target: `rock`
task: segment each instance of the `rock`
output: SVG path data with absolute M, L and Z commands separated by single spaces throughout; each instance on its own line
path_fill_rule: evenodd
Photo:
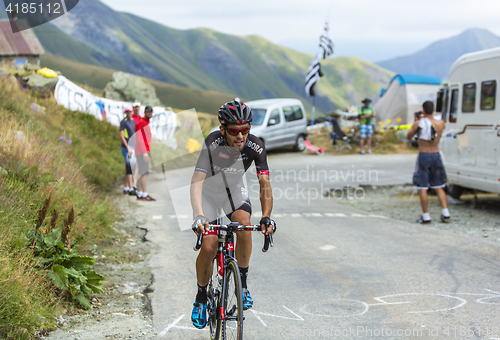
M 137 76 L 122 72 L 114 73 L 110 82 L 106 86 L 104 90 L 104 97 L 109 99 L 129 102 L 140 101 L 142 105 L 158 106 L 162 106 L 161 101 L 157 98 L 156 91 L 152 84 L 146 81 L 146 79 Z
M 130 294 L 130 291 L 125 289 L 125 290 L 122 291 L 122 294 L 125 295 Z
M 56 85 L 58 81 L 58 78 L 47 78 L 41 75 L 35 73 L 26 77 L 28 80 L 28 84 L 31 89 L 35 92 L 37 96 L 42 97 L 49 97 L 53 94 Z

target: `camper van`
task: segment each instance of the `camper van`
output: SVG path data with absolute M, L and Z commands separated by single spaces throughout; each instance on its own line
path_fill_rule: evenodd
M 462 56 L 452 65 L 447 82 L 438 93 L 436 111 L 442 112 L 442 118 L 447 124 L 440 143 L 440 147 L 447 175 L 449 194 L 455 198 L 459 198 L 465 188 L 474 189 L 490 192 L 500 193 L 500 105 L 496 105 L 498 83 L 500 79 L 500 48 L 486 50 L 467 54 Z

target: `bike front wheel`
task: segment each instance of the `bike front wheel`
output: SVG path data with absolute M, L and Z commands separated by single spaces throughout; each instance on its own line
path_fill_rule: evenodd
M 221 321 L 220 317 L 217 313 L 218 309 L 221 305 L 222 283 L 222 279 L 220 275 L 218 275 L 218 262 L 216 257 L 213 261 L 212 276 L 209 282 L 208 291 L 208 306 L 207 310 L 209 318 L 208 323 L 209 323 L 210 337 L 211 340 L 218 340 L 221 332 Z
M 236 261 L 230 260 L 225 269 L 223 297 L 224 315 L 222 322 L 222 340 L 243 340 L 243 305 L 241 280 L 238 266 Z

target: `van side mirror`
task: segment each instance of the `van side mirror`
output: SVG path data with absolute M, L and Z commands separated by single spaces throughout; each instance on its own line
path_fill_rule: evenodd
M 268 123 L 268 126 L 276 125 L 276 120 L 274 119 L 270 119 Z

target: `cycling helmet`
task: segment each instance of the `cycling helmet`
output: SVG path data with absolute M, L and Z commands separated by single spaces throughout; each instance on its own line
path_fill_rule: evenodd
M 228 102 L 221 106 L 218 113 L 218 118 L 221 125 L 226 126 L 229 124 L 239 124 L 252 123 L 253 117 L 250 107 L 236 99 L 234 101 Z

